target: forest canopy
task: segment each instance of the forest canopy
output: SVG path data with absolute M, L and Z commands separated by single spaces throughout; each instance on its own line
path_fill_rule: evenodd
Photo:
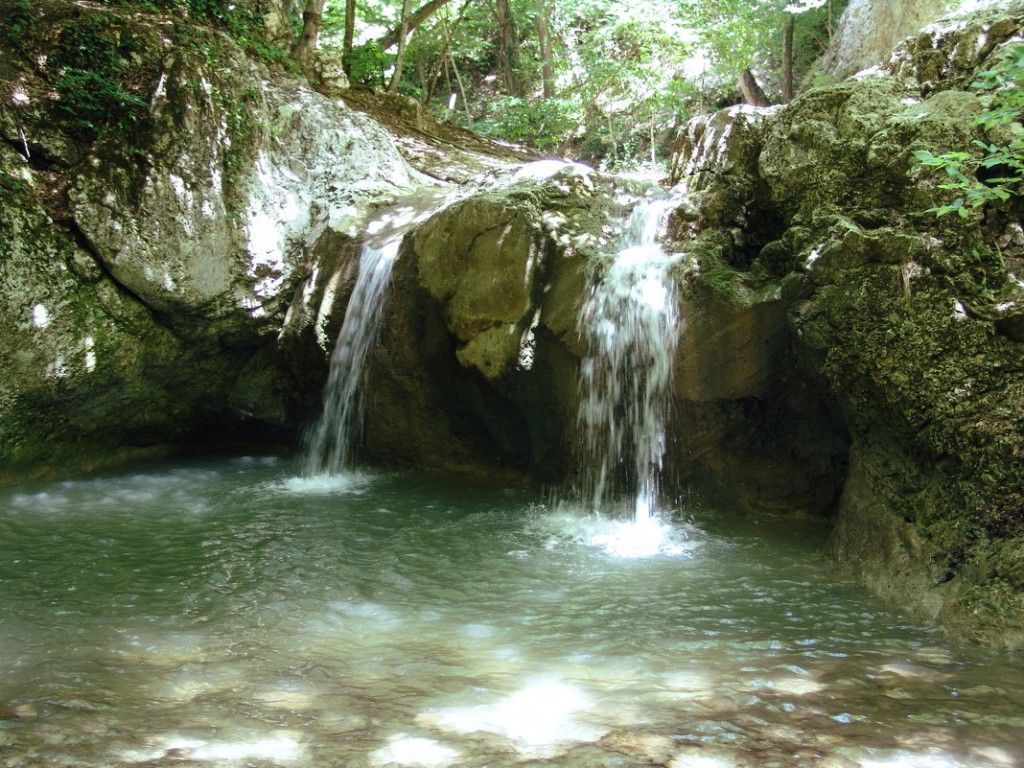
M 313 71 L 317 61 L 340 62 L 352 87 L 390 91 L 418 101 L 438 117 L 491 137 L 616 168 L 666 157 L 680 123 L 692 115 L 736 103 L 786 103 L 813 72 L 813 64 L 827 50 L 847 0 L 453 0 L 147 0 L 141 5 L 157 12 L 187 17 L 224 29 L 253 54 L 276 65 Z M 100 0 L 110 6 L 138 7 L 127 0 Z M 268 34 L 267 20 L 274 17 L 277 30 Z

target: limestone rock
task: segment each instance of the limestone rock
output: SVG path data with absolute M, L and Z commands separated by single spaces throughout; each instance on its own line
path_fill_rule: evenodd
M 19 95 L 16 109 L 0 109 L 0 208 L 4 269 L 0 281 L 1 315 L 14 334 L 0 342 L 0 360 L 8 374 L 0 385 L 0 458 L 7 470 L 58 464 L 94 465 L 129 450 L 173 443 L 210 430 L 223 440 L 255 423 L 270 430 L 293 431 L 309 375 L 295 376 L 293 365 L 317 349 L 313 333 L 277 337 L 319 251 L 336 247 L 339 269 L 352 254 L 343 246 L 362 231 L 369 213 L 421 178 L 403 160 L 389 134 L 371 119 L 248 57 L 234 40 L 209 29 L 115 7 L 43 2 L 34 11 L 31 29 L 17 52 L 0 63 L 0 79 Z M 95 42 L 132 40 L 131 80 L 125 83 L 139 102 L 130 119 L 108 123 L 71 114 L 53 90 L 56 63 L 77 30 L 88 30 Z M 326 285 L 321 282 L 290 316 L 295 329 L 313 329 Z
M 152 307 L 172 315 L 199 313 L 243 326 L 279 315 L 308 261 L 308 252 L 318 235 L 329 227 L 354 235 L 364 225 L 371 204 L 391 197 L 412 183 L 412 175 L 385 132 L 366 118 L 295 83 L 270 78 L 237 51 L 234 59 L 219 68 L 181 57 L 162 76 L 151 106 L 154 136 L 144 171 L 109 157 L 93 157 L 71 191 L 75 221 L 114 277 Z
M 922 26 L 946 14 L 956 3 L 949 0 L 852 0 L 844 11 L 832 44 L 817 67 L 822 71 L 838 78 L 844 78 L 862 70 L 887 63 L 893 49 L 905 38 L 916 33 Z
M 605 220 L 609 196 L 593 193 L 596 182 L 588 168 L 552 161 L 498 176 L 478 192 L 438 213 L 407 236 L 396 270 L 380 345 L 372 366 L 373 389 L 367 395 L 367 450 L 373 456 L 426 466 L 479 466 L 482 462 L 552 480 L 564 479 L 573 458 L 564 441 L 575 418 L 580 345 L 575 323 L 584 292 L 586 256 L 592 255 Z
M 985 62 L 1007 44 L 1014 42 L 1024 20 L 1024 4 L 1018 0 L 990 0 L 987 2 L 966 4 L 973 10 L 938 19 L 910 35 L 896 47 L 885 69 L 901 78 L 913 80 L 926 95 L 936 91 L 964 88 L 973 80 Z

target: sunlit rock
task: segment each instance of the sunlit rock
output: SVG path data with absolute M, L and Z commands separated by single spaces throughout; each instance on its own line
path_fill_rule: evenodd
M 430 739 L 401 734 L 392 738 L 387 745 L 373 752 L 370 757 L 373 764 L 380 766 L 398 765 L 413 768 L 443 768 L 452 764 L 459 758 L 459 752 Z

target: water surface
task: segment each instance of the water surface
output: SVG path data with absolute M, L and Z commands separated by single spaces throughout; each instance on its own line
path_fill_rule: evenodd
M 1024 671 L 1016 658 L 952 646 L 942 635 L 890 611 L 860 590 L 831 578 L 819 553 L 827 530 L 820 524 L 752 520 L 689 504 L 669 527 L 637 531 L 544 504 L 520 491 L 396 474 L 352 474 L 338 479 L 296 478 L 296 468 L 273 459 L 251 458 L 25 486 L 0 493 L 0 765 L 507 766 L 843 766 L 948 768 L 1018 765 L 1024 722 Z

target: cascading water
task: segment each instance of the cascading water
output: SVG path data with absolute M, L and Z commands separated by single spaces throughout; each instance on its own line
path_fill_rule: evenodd
M 617 254 L 590 289 L 578 321 L 589 351 L 581 366 L 582 394 L 578 418 L 585 432 L 584 494 L 596 512 L 604 508 L 618 491 L 632 496 L 635 522 L 649 522 L 657 513 L 661 468 L 666 445 L 666 425 L 670 408 L 672 367 L 681 327 L 676 291 L 670 273 L 680 255 L 666 253 L 658 241 L 674 201 L 666 199 L 639 202 L 628 219 Z
M 362 247 L 357 278 L 332 355 L 321 417 L 307 435 L 303 469 L 307 476 L 336 474 L 351 466 L 353 450 L 362 430 L 362 382 L 365 362 L 379 335 L 387 289 L 403 238 L 410 229 L 430 216 L 440 207 L 437 193 L 428 193 L 419 198 L 412 199 L 392 209 L 369 225 L 368 236 Z

